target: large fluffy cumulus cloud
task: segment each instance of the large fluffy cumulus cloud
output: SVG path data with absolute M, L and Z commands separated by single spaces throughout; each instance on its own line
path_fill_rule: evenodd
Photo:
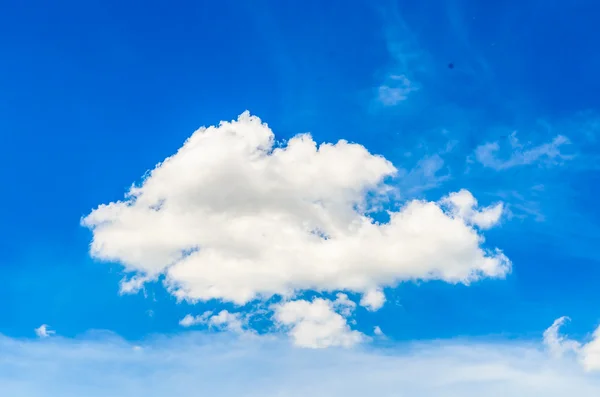
M 98 259 L 122 263 L 134 276 L 122 285 L 123 291 L 134 291 L 148 281 L 164 274 L 168 288 L 179 298 L 194 301 L 215 299 L 243 304 L 255 299 L 280 295 L 286 298 L 301 290 L 346 291 L 369 294 L 405 280 L 430 279 L 467 283 L 482 277 L 503 277 L 510 269 L 510 261 L 498 250 L 484 249 L 481 230 L 497 224 L 502 212 L 502 205 L 479 209 L 473 195 L 464 190 L 435 202 L 413 200 L 397 207 L 393 199 L 397 193 L 385 180 L 398 174 L 396 167 L 383 157 L 372 154 L 363 146 L 341 140 L 334 144 L 317 145 L 309 134 L 298 135 L 286 142 L 276 142 L 273 132 L 258 118 L 245 113 L 236 120 L 196 131 L 178 152 L 157 165 L 139 185 L 133 185 L 124 200 L 100 206 L 82 219 L 82 223 L 93 231 L 91 254 Z M 389 209 L 389 221 L 380 223 L 368 215 L 382 206 Z M 383 304 L 384 297 L 379 296 L 372 308 Z

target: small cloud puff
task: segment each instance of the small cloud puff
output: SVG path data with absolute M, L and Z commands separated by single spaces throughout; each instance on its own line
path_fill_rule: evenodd
M 360 305 L 366 308 L 370 311 L 376 311 L 380 309 L 384 304 L 386 300 L 384 293 L 378 289 L 373 289 L 375 290 L 370 290 L 363 295 L 360 301 Z
M 309 348 L 344 347 L 351 347 L 365 340 L 366 336 L 359 332 L 350 329 L 346 319 L 352 312 L 356 305 L 344 294 L 338 294 L 337 299 L 333 301 L 317 298 L 312 301 L 302 300 L 281 303 L 273 306 L 275 320 L 278 325 L 286 329 L 293 342 L 296 346 Z
M 34 330 L 36 335 L 40 338 L 47 338 L 55 334 L 55 331 L 49 329 L 49 326 L 46 324 L 42 324 L 42 325 Z

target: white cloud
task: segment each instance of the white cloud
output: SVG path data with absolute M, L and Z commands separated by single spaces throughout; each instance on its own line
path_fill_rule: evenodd
M 384 293 L 381 290 L 375 289 L 369 291 L 363 295 L 360 301 L 360 305 L 366 308 L 371 311 L 376 311 L 380 309 L 384 304 L 386 300 Z
M 213 315 L 213 311 L 207 311 L 200 315 L 194 316 L 190 314 L 188 314 L 181 320 L 180 320 L 179 324 L 184 327 L 190 327 L 195 325 L 199 325 L 207 324 L 209 319 Z
M 594 332 L 592 336 L 591 340 L 582 346 L 580 351 L 581 361 L 584 368 L 588 371 L 600 371 L 600 326 Z
M 245 322 L 240 313 L 231 313 L 226 310 L 221 310 L 218 314 L 211 317 L 209 321 L 209 325 L 216 327 L 220 327 L 224 328 L 229 331 L 241 333 L 244 332 Z
M 251 332 L 247 330 L 247 320 L 239 313 L 232 313 L 226 310 L 222 310 L 216 315 L 211 311 L 207 311 L 202 314 L 203 315 L 193 316 L 189 314 L 184 317 L 179 323 L 182 327 L 189 327 L 200 324 L 207 325 L 212 328 L 238 333 Z
M 498 142 L 489 142 L 477 147 L 475 151 L 476 160 L 484 166 L 498 170 L 508 169 L 513 167 L 527 165 L 542 161 L 550 162 L 569 159 L 573 156 L 562 154 L 559 147 L 571 143 L 567 137 L 560 135 L 557 136 L 550 142 L 531 147 L 530 145 L 524 145 L 520 143 L 516 136 L 516 131 L 509 136 L 509 140 L 511 148 L 511 153 L 509 157 L 504 159 L 498 157 L 497 154 L 500 150 L 500 146 Z
M 350 315 L 355 306 L 354 302 L 348 300 L 346 295 L 340 293 L 335 301 L 317 298 L 312 301 L 299 300 L 273 305 L 275 323 L 288 330 L 288 334 L 296 346 L 309 348 L 344 347 L 351 347 L 366 339 L 362 333 L 350 329 L 345 317 Z
M 347 295 L 339 292 L 336 296 L 336 300 L 333 303 L 333 307 L 341 314 L 345 317 L 349 317 L 352 314 L 356 307 L 356 303 L 350 300 Z
M 387 83 L 382 85 L 378 89 L 378 99 L 384 106 L 393 106 L 407 99 L 409 94 L 414 91 L 418 90 L 418 87 L 409 80 L 407 76 L 403 75 L 391 75 L 388 79 Z
M 561 317 L 554 321 L 554 323 L 543 333 L 543 342 L 550 352 L 555 357 L 562 357 L 565 353 L 572 352 L 578 352 L 581 346 L 578 342 L 570 340 L 560 335 L 559 332 L 560 327 L 564 325 L 569 319 L 568 317 Z
M 504 277 L 510 270 L 510 262 L 500 251 L 481 248 L 484 241 L 480 228 L 493 226 L 499 217 L 502 207 L 476 210 L 474 197 L 466 204 L 457 202 L 452 195 L 438 202 L 408 201 L 397 211 L 391 211 L 389 223 L 377 223 L 367 215 L 372 201 L 393 200 L 394 188 L 384 183 L 385 178 L 396 175 L 397 169 L 383 157 L 371 154 L 363 146 L 346 142 L 317 145 L 309 135 L 300 135 L 278 146 L 272 131 L 257 118 L 245 113 L 236 120 L 196 131 L 179 151 L 159 164 L 146 177 L 141 185 L 132 187 L 124 200 L 100 206 L 83 219 L 82 223 L 93 231 L 91 253 L 96 259 L 121 262 L 134 277 L 122 285 L 123 292 L 133 292 L 149 280 L 164 274 L 166 287 L 178 298 L 194 301 L 216 299 L 243 304 L 255 299 L 279 295 L 289 297 L 301 290 L 367 292 L 409 280 L 438 280 L 467 283 L 485 277 Z
M 376 101 L 385 106 L 394 106 L 408 98 L 409 94 L 420 89 L 421 85 L 417 76 L 423 77 L 429 71 L 427 55 L 417 41 L 415 36 L 403 18 L 403 13 L 395 6 L 386 6 L 380 15 L 390 63 L 383 69 L 378 72 L 377 80 L 381 82 L 377 88 Z
M 449 168 L 445 166 L 445 162 L 440 154 L 444 154 L 448 152 L 448 147 L 432 155 L 427 155 L 420 159 L 410 171 L 404 174 L 399 182 L 404 195 L 415 195 L 439 186 L 451 178 Z
M 129 279 L 125 278 L 121 280 L 120 287 L 120 293 L 125 294 L 134 293 L 142 289 L 145 283 L 151 280 L 151 278 L 143 276 L 138 276 L 130 277 Z
M 157 337 L 132 344 L 115 339 L 68 340 L 59 337 L 41 341 L 17 340 L 0 336 L 0 389 L 4 395 L 12 397 L 43 397 L 50 396 L 73 397 L 124 397 L 135 396 L 156 397 L 175 396 L 188 397 L 199 395 L 263 397 L 338 396 L 356 397 L 368 395 L 390 397 L 399 395 L 429 397 L 504 397 L 508 395 L 522 397 L 562 397 L 566 395 L 581 397 L 595 397 L 600 395 L 600 378 L 584 373 L 571 358 L 549 360 L 538 344 L 509 342 L 491 344 L 463 341 L 437 341 L 429 343 L 386 346 L 386 350 L 368 349 L 296 349 L 278 341 L 257 339 L 251 341 L 227 338 L 224 334 L 191 333 L 167 337 Z
M 449 212 L 453 215 L 462 219 L 469 224 L 479 227 L 481 229 L 488 229 L 498 224 L 503 213 L 504 208 L 502 203 L 498 203 L 492 206 L 491 206 L 477 210 L 478 202 L 470 192 L 464 189 L 451 194 L 442 200 L 442 204 L 449 206 Z
M 49 326 L 46 324 L 42 324 L 42 325 L 34 330 L 37 336 L 41 338 L 46 338 L 51 336 L 55 334 L 55 331 L 49 329 Z
M 384 334 L 380 327 L 379 326 L 375 326 L 373 331 L 376 336 L 383 336 Z
M 546 347 L 555 358 L 559 358 L 573 352 L 577 357 L 580 363 L 586 371 L 600 371 L 600 325 L 594 332 L 591 339 L 586 343 L 582 343 L 568 338 L 559 334 L 560 328 L 570 319 L 567 317 L 560 317 L 544 332 L 544 344 Z

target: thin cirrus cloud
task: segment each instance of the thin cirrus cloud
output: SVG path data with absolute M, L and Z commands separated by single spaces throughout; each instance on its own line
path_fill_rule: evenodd
M 378 87 L 378 99 L 384 106 L 394 106 L 401 102 L 406 100 L 411 92 L 417 91 L 419 89 L 417 85 L 404 75 L 390 75 L 385 83 Z
M 498 155 L 501 149 L 501 145 L 496 141 L 483 144 L 479 146 L 475 149 L 475 159 L 485 167 L 491 168 L 497 170 L 504 170 L 515 167 L 528 165 L 541 162 L 550 163 L 555 163 L 571 159 L 573 155 L 568 155 L 561 152 L 561 148 L 566 145 L 570 144 L 570 140 L 566 137 L 562 135 L 558 135 L 549 142 L 537 145 L 523 144 L 518 140 L 516 132 L 513 132 L 509 137 L 509 154 L 506 158 Z
M 384 23 L 383 33 L 385 39 L 388 55 L 390 59 L 389 63 L 379 74 L 375 101 L 385 107 L 393 107 L 407 100 L 411 94 L 421 89 L 421 84 L 417 76 L 423 72 L 426 55 L 418 44 L 417 40 L 402 17 L 400 12 L 395 6 L 380 13 Z
M 395 202 L 396 188 L 387 181 L 399 176 L 396 167 L 383 157 L 369 153 L 363 146 L 341 140 L 334 144 L 317 144 L 309 134 L 299 135 L 284 143 L 276 144 L 275 136 L 268 126 L 246 112 L 236 120 L 196 131 L 176 154 L 164 160 L 138 185 L 133 185 L 124 200 L 99 206 L 81 221 L 94 232 L 90 252 L 96 259 L 121 262 L 133 276 L 122 284 L 122 292 L 134 292 L 146 283 L 164 274 L 166 288 L 177 298 L 194 302 L 214 299 L 240 305 L 277 296 L 287 299 L 300 292 L 310 290 L 326 292 L 345 291 L 363 294 L 361 305 L 375 311 L 386 302 L 381 289 L 409 280 L 435 280 L 468 284 L 480 278 L 503 278 L 511 269 L 510 260 L 498 249 L 484 246 L 483 231 L 498 224 L 503 214 L 502 203 L 482 208 L 470 192 L 462 190 L 433 201 L 413 200 L 400 204 Z M 367 214 L 386 203 L 389 214 L 388 222 L 378 222 Z

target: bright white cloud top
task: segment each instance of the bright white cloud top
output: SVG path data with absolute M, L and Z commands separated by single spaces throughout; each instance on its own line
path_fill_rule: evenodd
M 498 224 L 503 208 L 501 204 L 479 209 L 474 197 L 466 190 L 451 194 L 437 202 L 414 200 L 398 205 L 398 192 L 387 180 L 399 174 L 397 168 L 382 156 L 372 154 L 363 146 L 341 140 L 334 144 L 317 144 L 309 134 L 298 135 L 286 142 L 277 142 L 271 129 L 259 119 L 246 112 L 235 121 L 197 130 L 175 154 L 157 165 L 139 185 L 133 185 L 124 200 L 100 206 L 82 219 L 82 223 L 93 231 L 91 254 L 97 259 L 122 263 L 134 277 L 122 285 L 123 292 L 136 291 L 147 281 L 164 274 L 167 288 L 178 298 L 193 301 L 221 300 L 240 304 L 277 295 L 288 298 L 301 291 L 345 291 L 364 294 L 361 304 L 375 311 L 386 301 L 381 289 L 408 280 L 441 280 L 452 283 L 467 283 L 486 277 L 503 277 L 510 271 L 511 263 L 501 250 L 484 248 L 482 231 Z M 377 222 L 369 214 L 388 208 L 389 222 Z

